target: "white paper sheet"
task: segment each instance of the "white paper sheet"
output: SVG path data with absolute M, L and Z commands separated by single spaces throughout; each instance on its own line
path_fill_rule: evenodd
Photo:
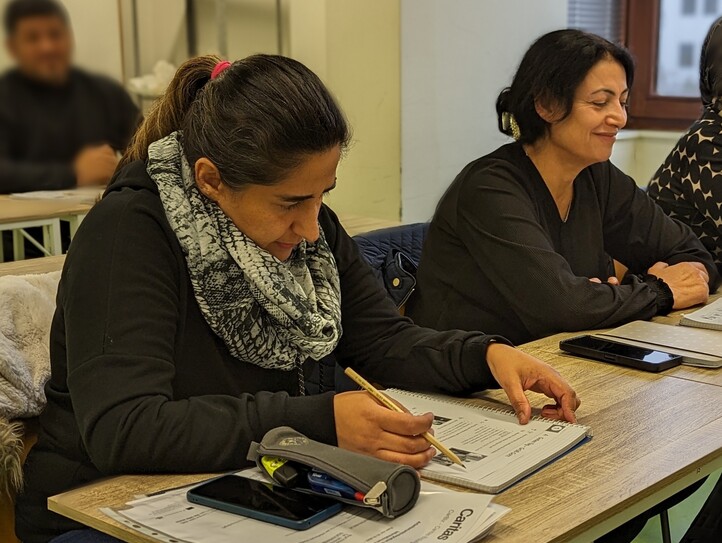
M 236 543 L 240 541 L 251 541 L 301 543 L 395 543 L 434 541 L 446 541 L 460 543 L 478 540 L 481 535 L 489 531 L 493 524 L 510 510 L 506 507 L 491 503 L 492 496 L 484 494 L 456 492 L 422 481 L 422 491 L 416 506 L 408 513 L 395 519 L 387 519 L 370 509 L 348 506 L 339 514 L 307 530 L 298 531 L 189 503 L 185 496 L 189 487 L 131 501 L 123 510 L 102 509 L 105 514 L 133 529 L 166 543 Z M 248 470 L 239 475 L 250 474 Z
M 433 426 L 436 438 L 458 455 L 464 464 L 464 468 L 454 464 L 439 452 L 426 467 L 421 470 L 422 477 L 491 492 L 498 492 L 559 456 L 590 435 L 590 429 L 584 426 L 534 417 L 527 425 L 520 425 L 513 413 L 497 410 L 484 409 L 447 398 L 389 389 L 385 393 L 405 406 L 411 413 L 418 414 L 430 412 L 434 414 Z

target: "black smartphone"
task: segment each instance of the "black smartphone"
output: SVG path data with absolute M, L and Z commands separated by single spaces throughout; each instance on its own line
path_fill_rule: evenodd
M 303 530 L 311 527 L 341 511 L 342 503 L 329 498 L 307 494 L 236 475 L 224 475 L 187 491 L 187 498 L 189 502 L 202 505 L 299 530 Z
M 659 372 L 681 364 L 682 356 L 643 347 L 629 345 L 589 335 L 584 335 L 561 341 L 559 345 L 561 350 L 581 356 L 652 372 Z

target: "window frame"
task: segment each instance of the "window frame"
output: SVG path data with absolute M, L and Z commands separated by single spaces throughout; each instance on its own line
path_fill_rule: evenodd
M 630 104 L 627 128 L 639 129 L 686 130 L 702 113 L 702 104 L 699 97 L 688 97 L 666 96 L 657 94 L 655 89 L 656 83 L 657 55 L 659 31 L 660 0 L 623 0 L 623 27 L 624 44 L 631 52 L 635 60 L 635 79 L 630 95 Z

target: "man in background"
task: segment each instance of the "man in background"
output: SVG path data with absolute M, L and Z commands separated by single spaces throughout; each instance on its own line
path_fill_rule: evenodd
M 46 190 L 106 184 L 112 176 L 118 161 L 117 153 L 124 150 L 140 120 L 139 110 L 121 86 L 107 78 L 91 74 L 72 66 L 73 38 L 68 15 L 64 7 L 55 0 L 10 0 L 4 14 L 7 49 L 17 65 L 0 76 L 0 193 Z

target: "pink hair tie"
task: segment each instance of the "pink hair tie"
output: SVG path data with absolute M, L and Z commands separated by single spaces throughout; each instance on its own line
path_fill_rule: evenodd
M 211 78 L 212 80 L 217 78 L 221 73 L 229 67 L 231 66 L 231 62 L 227 61 L 221 61 L 216 64 L 211 74 Z

